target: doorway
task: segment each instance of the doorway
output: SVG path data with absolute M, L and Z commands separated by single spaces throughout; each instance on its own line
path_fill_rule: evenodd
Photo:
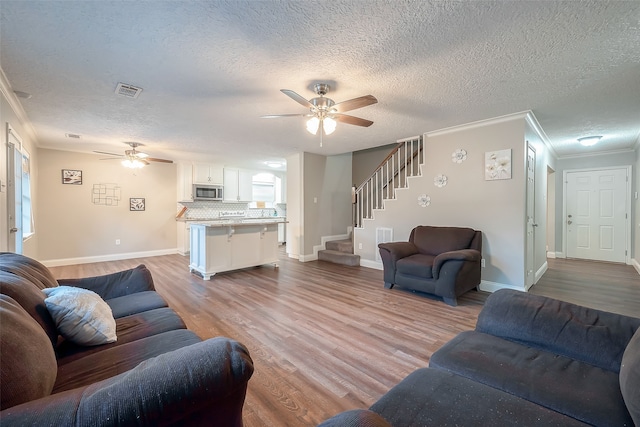
M 566 257 L 572 258 L 623 263 L 627 263 L 630 244 L 630 181 L 630 166 L 625 167 L 564 171 L 564 216 L 563 227 Z

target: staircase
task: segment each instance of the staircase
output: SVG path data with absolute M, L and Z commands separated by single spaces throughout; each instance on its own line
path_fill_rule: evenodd
M 346 239 L 342 240 L 327 241 L 325 245 L 326 249 L 318 251 L 318 259 L 324 261 L 350 266 L 360 266 L 360 256 L 355 254 L 353 248 L 353 243 L 352 239 Z
M 398 145 L 382 162 L 370 177 L 361 184 L 355 191 L 355 199 L 353 215 L 353 222 L 355 227 L 362 228 L 364 219 L 373 219 L 373 213 L 375 209 L 383 209 L 385 200 L 395 199 L 395 190 L 399 188 L 406 188 L 408 184 L 407 177 L 421 176 L 421 166 L 424 162 L 424 153 L 423 138 L 419 136 L 410 138 L 398 141 Z

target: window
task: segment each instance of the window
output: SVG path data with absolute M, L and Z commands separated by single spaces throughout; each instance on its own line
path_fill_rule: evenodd
M 273 174 L 267 173 L 259 173 L 252 177 L 252 201 L 275 202 L 275 184 L 274 186 L 275 177 Z
M 22 220 L 23 240 L 25 240 L 32 236 L 35 232 L 34 227 L 33 213 L 31 191 L 30 158 L 28 153 L 24 149 L 21 156 L 22 158 Z

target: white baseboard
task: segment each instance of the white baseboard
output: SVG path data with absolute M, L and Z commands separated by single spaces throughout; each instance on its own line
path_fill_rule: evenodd
M 177 248 L 169 249 L 149 251 L 114 254 L 86 257 L 60 259 L 46 260 L 41 260 L 40 262 L 47 267 L 52 267 L 90 263 L 112 261 L 135 258 L 150 257 L 156 256 L 169 255 L 178 253 Z
M 640 275 L 640 264 L 637 260 L 632 258 L 630 262 L 631 264 Z
M 374 269 L 379 270 L 383 270 L 383 263 L 370 260 L 362 259 L 360 261 L 360 266 Z
M 550 251 L 546 253 L 546 257 L 548 258 L 555 259 L 556 257 L 556 252 L 550 252 Z
M 537 283 L 544 274 L 548 269 L 548 263 L 545 261 L 538 271 L 536 272 L 534 280 L 534 284 Z M 528 290 L 530 287 L 526 289 Z
M 566 258 L 565 254 L 562 252 L 555 252 L 555 258 L 562 258 L 562 259 Z
M 301 262 L 305 262 L 314 261 L 318 259 L 317 251 L 313 251 L 315 252 L 313 254 L 305 255 L 300 255 L 297 259 Z
M 522 287 L 518 287 L 518 286 L 501 283 L 488 281 L 482 279 L 478 289 L 483 291 L 492 293 L 500 289 L 511 289 L 520 291 L 525 292 L 525 289 Z

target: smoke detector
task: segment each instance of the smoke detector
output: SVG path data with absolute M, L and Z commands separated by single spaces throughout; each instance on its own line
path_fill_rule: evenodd
M 120 96 L 136 99 L 142 91 L 144 89 L 128 84 L 122 83 L 118 83 L 116 88 L 115 93 Z

